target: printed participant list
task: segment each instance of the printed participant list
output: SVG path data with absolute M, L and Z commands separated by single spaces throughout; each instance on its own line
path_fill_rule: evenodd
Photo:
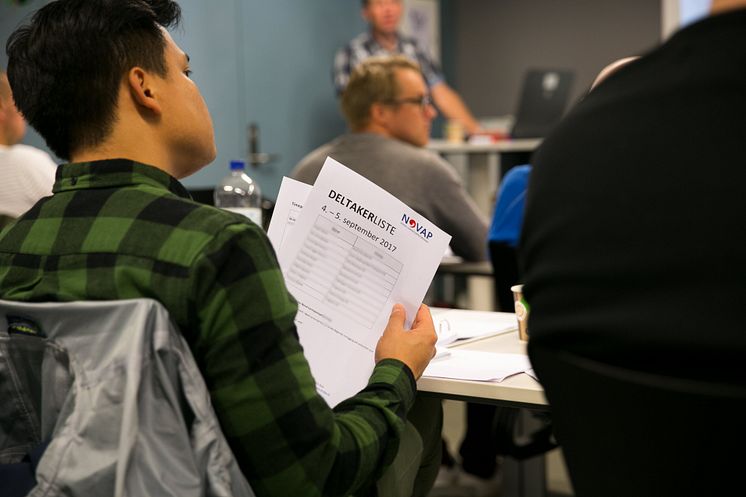
M 386 303 L 398 279 L 403 267 L 402 263 L 372 243 L 348 230 L 336 225 L 321 215 L 319 215 L 290 268 L 287 277 L 296 287 L 317 301 L 327 303 L 365 328 L 371 329 Z

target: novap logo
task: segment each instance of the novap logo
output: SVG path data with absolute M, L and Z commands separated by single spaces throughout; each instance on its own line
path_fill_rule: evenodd
M 412 230 L 422 237 L 427 241 L 433 237 L 433 232 L 429 230 L 414 219 L 407 215 L 408 214 L 403 214 L 402 217 L 401 222 L 411 230 Z

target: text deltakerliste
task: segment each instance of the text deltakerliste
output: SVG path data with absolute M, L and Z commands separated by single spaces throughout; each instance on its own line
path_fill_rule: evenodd
M 330 190 L 328 197 L 343 206 L 353 211 L 360 216 L 393 235 L 395 232 L 396 227 L 384 219 L 380 217 L 368 209 L 340 193 L 338 193 L 334 190 Z

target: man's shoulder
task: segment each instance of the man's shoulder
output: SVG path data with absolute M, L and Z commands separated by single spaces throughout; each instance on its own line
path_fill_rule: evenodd
M 394 154 L 407 159 L 416 163 L 431 167 L 446 167 L 449 165 L 434 151 L 429 149 L 425 146 L 418 146 L 393 138 L 385 138 L 384 145 L 388 153 Z
M 215 234 L 232 225 L 241 225 L 250 230 L 261 230 L 261 228 L 241 214 L 205 204 L 186 198 L 175 195 L 163 196 L 176 209 L 188 213 L 188 217 L 184 217 L 184 225 L 190 229 L 197 229 L 202 232 L 206 233 Z
M 112 202 L 123 207 L 114 209 L 111 214 L 130 221 L 130 234 L 138 233 L 138 236 L 147 237 L 149 232 L 170 245 L 179 244 L 178 251 L 184 254 L 188 252 L 194 256 L 208 245 L 214 243 L 220 243 L 240 233 L 253 238 L 263 236 L 263 230 L 243 215 L 201 203 L 164 190 L 139 186 L 135 188 L 120 188 L 111 198 Z M 163 236 L 170 233 L 167 240 Z
M 362 158 L 367 158 L 368 162 L 375 160 L 388 167 L 396 170 L 397 174 L 416 175 L 416 177 L 425 178 L 434 183 L 441 184 L 445 182 L 458 181 L 454 168 L 434 151 L 422 146 L 417 146 L 395 138 L 373 135 L 358 137 L 361 142 L 356 145 L 356 154 Z
M 341 153 L 348 155 L 352 153 L 365 156 L 390 158 L 396 162 L 429 167 L 450 167 L 437 153 L 424 147 L 414 145 L 396 138 L 384 136 L 374 133 L 351 133 L 339 137 L 318 150 L 319 155 Z
M 357 51 L 365 49 L 369 43 L 370 39 L 370 35 L 366 32 L 362 32 L 351 39 L 337 50 L 337 57 L 348 54 L 351 54 Z
M 347 46 L 351 48 L 366 48 L 370 43 L 372 39 L 371 35 L 368 31 L 364 31 L 353 38 L 348 42 Z
M 314 183 L 327 157 L 332 157 L 342 162 L 351 161 L 346 166 L 355 169 L 359 167 L 361 162 L 367 164 L 373 161 L 385 162 L 410 171 L 425 169 L 431 176 L 438 177 L 450 174 L 452 167 L 436 153 L 428 149 L 410 144 L 400 140 L 371 133 L 351 133 L 338 137 L 314 150 L 304 157 L 292 171 L 291 178 L 310 184 Z
M 401 33 L 397 33 L 398 42 L 402 45 L 408 45 L 413 46 L 421 50 L 422 48 L 418 39 Z
M 424 59 L 431 63 L 433 62 L 432 57 L 426 47 L 422 45 L 420 41 L 416 38 L 399 33 L 398 36 L 399 45 L 404 53 L 411 56 L 416 56 L 418 60 Z
M 296 166 L 290 173 L 290 177 L 308 184 L 313 184 L 321 169 L 326 158 L 334 152 L 335 143 L 340 139 L 338 138 L 330 142 L 324 144 L 315 149 L 302 158 Z

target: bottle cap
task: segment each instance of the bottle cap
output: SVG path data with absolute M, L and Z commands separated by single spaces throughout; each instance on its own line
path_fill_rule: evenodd
M 245 168 L 245 162 L 240 160 L 232 160 L 230 163 L 230 169 L 233 170 L 244 170 Z

